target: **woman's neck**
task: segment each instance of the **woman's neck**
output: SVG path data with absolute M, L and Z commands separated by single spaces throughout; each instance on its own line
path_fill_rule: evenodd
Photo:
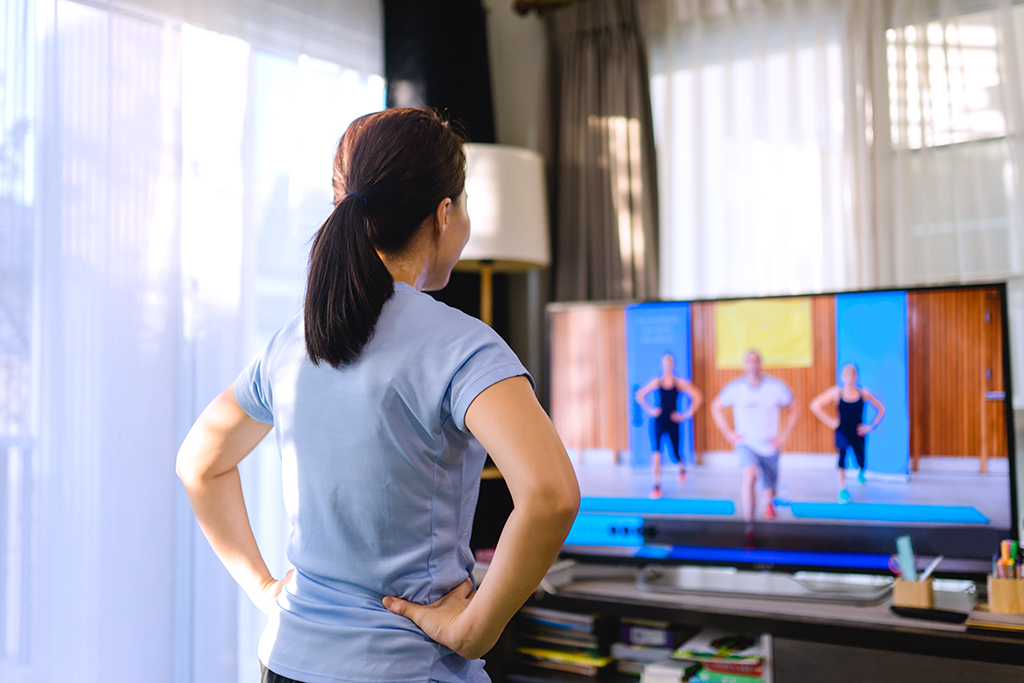
M 427 279 L 428 271 L 427 260 L 413 250 L 409 250 L 399 255 L 390 255 L 378 249 L 378 254 L 395 282 L 403 282 L 411 286 L 418 291 L 422 291 Z

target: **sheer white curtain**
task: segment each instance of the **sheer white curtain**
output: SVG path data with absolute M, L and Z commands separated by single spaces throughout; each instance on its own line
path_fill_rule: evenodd
M 887 82 L 890 157 L 893 251 L 898 282 L 933 283 L 1006 279 L 1010 284 L 1009 316 L 1015 408 L 1024 407 L 1024 174 L 1024 7 L 1005 0 L 977 3 L 949 0 L 896 0 L 885 34 Z
M 1024 408 L 1024 206 L 1022 199 L 1024 108 L 1024 7 L 1005 0 L 740 0 L 651 0 L 646 4 L 661 202 L 661 295 L 672 298 L 798 292 L 865 287 L 996 280 L 1010 281 L 1010 318 L 1016 405 Z
M 983 5 L 931 0 L 896 0 L 886 37 L 889 105 L 891 126 L 893 197 L 898 279 L 905 282 L 941 282 L 1014 277 L 1024 272 L 1021 193 L 1022 153 L 1020 136 L 1024 131 L 1024 114 L 1019 37 L 1024 38 L 1024 6 L 1012 7 L 1009 1 Z
M 842 23 L 841 9 L 831 0 L 793 0 L 773 2 L 701 0 L 673 1 L 647 3 L 648 42 L 651 53 L 652 97 L 659 165 L 659 194 L 661 201 L 661 289 L 663 296 L 676 298 L 801 291 L 841 286 L 848 279 L 847 247 L 853 236 L 844 201 Z
M 95 4 L 53 0 L 13 0 L 5 3 L 0 28 L 0 499 L 0 680 L 6 682 L 109 681 L 234 681 L 258 676 L 254 642 L 263 621 L 222 569 L 194 522 L 172 468 L 177 447 L 199 410 L 231 381 L 244 362 L 301 303 L 306 241 L 329 210 L 332 147 L 353 117 L 382 107 L 380 5 L 368 0 L 331 3 L 186 2 Z M 275 453 L 263 446 L 243 467 L 243 485 L 258 538 L 273 570 L 283 571 L 284 519 Z

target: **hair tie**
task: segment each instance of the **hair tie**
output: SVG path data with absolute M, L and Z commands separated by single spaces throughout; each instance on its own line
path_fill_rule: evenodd
M 349 192 L 346 196 L 351 195 L 357 197 L 360 201 L 363 207 L 367 206 L 367 201 L 365 197 L 361 194 L 357 192 Z

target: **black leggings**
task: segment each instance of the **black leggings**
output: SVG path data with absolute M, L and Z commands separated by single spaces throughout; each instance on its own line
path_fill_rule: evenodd
M 681 459 L 679 454 L 680 428 L 680 424 L 669 420 L 663 420 L 659 418 L 652 421 L 652 452 L 660 452 L 663 438 L 666 434 L 669 437 L 671 446 L 669 455 L 673 463 L 680 463 Z
M 835 434 L 835 441 L 838 453 L 838 468 L 843 469 L 845 465 L 847 450 L 852 449 L 859 469 L 865 469 L 866 455 L 865 438 L 859 435 L 847 436 L 844 432 L 837 430 Z
M 301 683 L 301 682 L 277 674 L 268 669 L 266 666 L 261 663 L 261 668 L 262 674 L 261 683 Z

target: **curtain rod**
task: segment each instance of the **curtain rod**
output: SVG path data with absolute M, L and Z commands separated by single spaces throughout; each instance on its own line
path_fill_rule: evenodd
M 515 11 L 522 16 L 528 15 L 531 11 L 536 11 L 540 14 L 549 9 L 555 9 L 567 6 L 583 0 L 514 0 L 512 4 Z

